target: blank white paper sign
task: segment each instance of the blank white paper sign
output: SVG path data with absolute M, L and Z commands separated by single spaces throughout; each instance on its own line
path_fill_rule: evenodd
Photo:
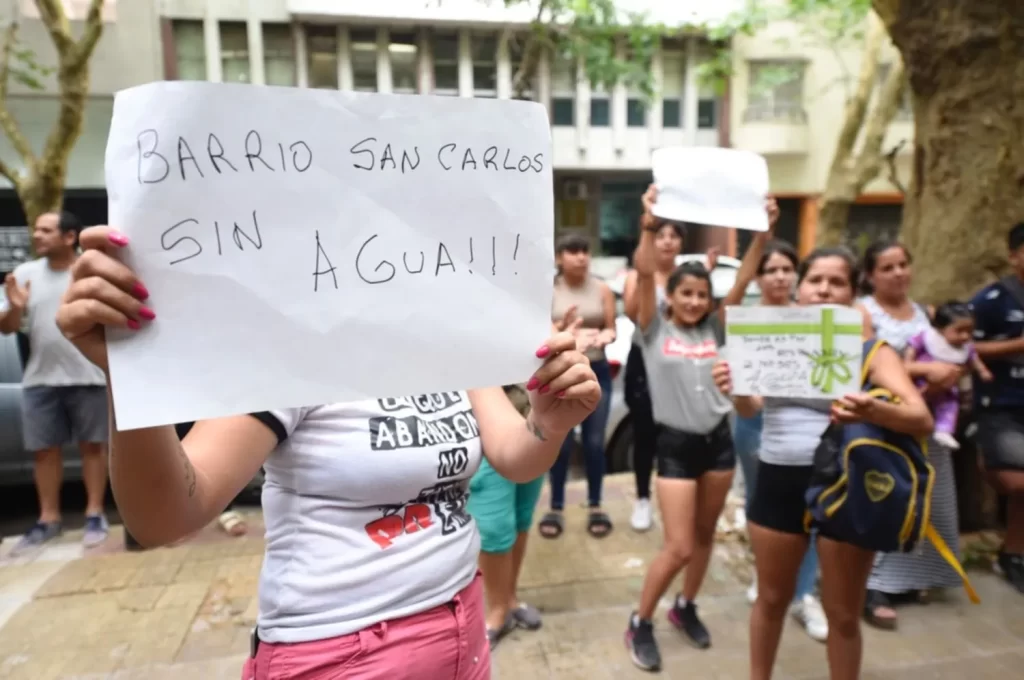
M 526 380 L 539 363 L 533 354 L 550 332 L 553 213 L 550 128 L 544 107 L 532 102 L 375 94 L 208 83 L 163 82 L 117 93 L 105 160 L 110 222 L 131 239 L 122 257 L 149 290 L 156 319 L 138 331 L 108 330 L 110 369 L 117 426 L 122 430 L 265 410 L 517 383 Z
M 657 200 L 652 210 L 653 214 L 664 219 L 756 231 L 767 231 L 769 224 L 764 204 L 769 190 L 768 164 L 762 156 L 748 151 L 715 147 L 668 147 L 655 150 L 652 154 L 653 177 L 658 190 Z

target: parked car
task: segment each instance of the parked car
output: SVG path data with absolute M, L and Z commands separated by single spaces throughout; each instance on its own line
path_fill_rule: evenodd
M 0 487 L 33 484 L 33 455 L 24 450 L 21 419 L 22 371 L 16 334 L 0 336 Z M 64 480 L 81 479 L 81 460 L 76 448 L 68 446 L 64 453 Z
M 606 354 L 612 370 L 613 386 L 609 420 L 605 433 L 607 468 L 609 473 L 633 470 L 633 441 L 631 417 L 624 396 L 624 369 L 632 343 L 634 324 L 625 314 L 622 294 L 628 270 L 622 269 L 607 281 L 616 296 L 617 306 L 616 328 L 617 334 L 616 341 L 606 347 Z M 711 275 L 713 296 L 720 302 L 734 286 L 741 260 L 727 256 L 719 256 L 718 265 Z M 757 282 L 752 282 L 748 287 L 742 304 L 747 305 L 757 304 L 761 294 Z M 685 254 L 677 257 L 677 265 L 689 261 L 704 261 L 704 254 Z

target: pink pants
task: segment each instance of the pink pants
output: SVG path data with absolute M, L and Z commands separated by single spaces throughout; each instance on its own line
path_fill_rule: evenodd
M 486 634 L 481 578 L 479 572 L 472 583 L 456 595 L 451 602 L 412 616 L 379 623 L 355 633 L 329 639 L 299 643 L 260 643 L 256 656 L 247 660 L 243 670 L 243 680 L 490 680 L 490 652 Z

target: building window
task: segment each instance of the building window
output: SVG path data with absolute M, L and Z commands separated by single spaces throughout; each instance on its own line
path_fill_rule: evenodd
M 717 100 L 714 98 L 702 98 L 698 100 L 697 125 L 698 129 L 713 129 L 717 127 Z
M 415 35 L 411 33 L 391 32 L 389 41 L 388 52 L 392 74 L 392 90 L 397 93 L 418 93 L 418 48 Z
M 353 86 L 356 91 L 373 92 L 378 92 L 377 55 L 377 40 L 375 31 L 365 30 L 353 30 L 350 34 L 350 59 L 353 77 Z
M 685 67 L 686 61 L 683 46 L 666 40 L 663 47 L 662 62 L 663 75 L 662 92 L 662 128 L 681 128 L 683 124 L 683 99 L 685 83 Z
M 627 101 L 627 127 L 645 127 L 647 123 L 646 116 L 646 103 L 643 99 L 637 98 L 629 98 Z
M 263 24 L 263 31 L 265 81 L 267 85 L 284 86 L 296 86 L 295 56 L 294 52 L 293 35 L 290 25 L 286 24 Z
M 662 122 L 663 128 L 681 128 L 682 124 L 682 101 L 679 99 L 665 99 L 662 103 Z
M 206 64 L 204 31 L 202 21 L 176 20 L 172 22 L 172 29 L 175 51 L 175 63 L 178 80 L 197 80 L 204 81 L 208 79 Z
M 803 98 L 805 65 L 804 61 L 783 60 L 750 61 L 749 69 L 748 104 L 743 118 L 749 122 L 771 121 L 793 123 L 806 123 L 806 115 Z
M 509 52 L 511 65 L 512 93 L 513 98 L 525 100 L 535 100 L 535 89 L 536 69 L 525 82 L 521 94 L 517 95 L 515 91 L 515 79 L 520 70 L 523 65 L 528 38 L 522 35 L 509 37 Z
M 606 94 L 593 93 L 590 103 L 590 127 L 606 127 L 610 125 L 610 100 Z
M 433 92 L 438 95 L 457 95 L 459 88 L 459 55 L 458 38 L 457 34 L 434 34 L 432 42 L 434 83 Z
M 497 41 L 494 35 L 478 35 L 471 36 L 471 55 L 472 63 L 474 96 L 490 98 L 497 97 Z
M 570 97 L 554 97 L 552 100 L 552 124 L 555 126 L 575 126 L 575 100 Z
M 222 22 L 219 24 L 222 73 L 222 82 L 251 83 L 247 29 L 245 22 Z
M 338 51 L 337 32 L 334 27 L 326 26 L 319 27 L 306 27 L 306 35 L 308 55 L 308 81 L 310 87 L 324 89 L 338 89 Z

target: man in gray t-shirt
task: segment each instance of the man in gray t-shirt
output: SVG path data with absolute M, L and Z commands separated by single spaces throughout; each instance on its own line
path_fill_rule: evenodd
M 105 450 L 108 437 L 106 382 L 103 372 L 90 362 L 62 335 L 54 320 L 60 301 L 71 281 L 70 270 L 77 257 L 77 239 L 82 225 L 74 215 L 65 212 L 44 214 L 38 218 L 33 229 L 33 242 L 38 259 L 20 265 L 3 281 L 8 305 L 0 316 L 0 330 L 5 336 L 25 329 L 29 338 L 29 354 L 22 380 L 23 435 L 25 448 L 35 454 L 35 477 L 40 504 L 40 517 L 15 550 L 38 545 L 62 533 L 60 500 L 63 466 L 61 447 L 77 441 L 81 452 L 83 476 L 87 494 L 86 520 L 84 541 L 88 547 L 102 542 L 109 530 L 103 513 L 107 474 Z

